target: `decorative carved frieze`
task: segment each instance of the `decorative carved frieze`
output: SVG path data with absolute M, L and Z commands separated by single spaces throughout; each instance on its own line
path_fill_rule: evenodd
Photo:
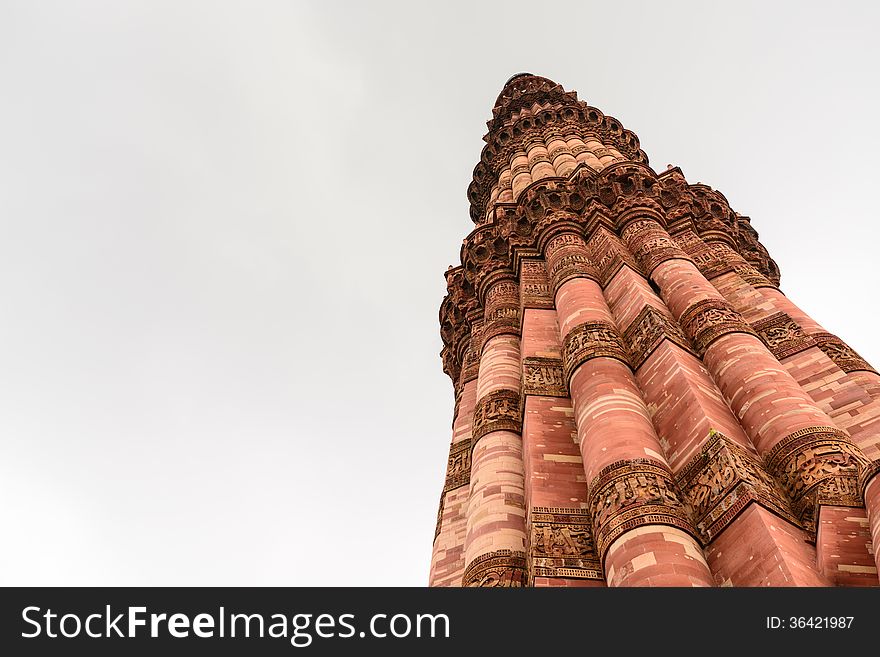
M 577 367 L 588 360 L 599 357 L 608 357 L 617 359 L 628 364 L 628 358 L 621 339 L 615 326 L 606 322 L 587 322 L 572 328 L 563 340 L 563 362 L 566 381 L 570 379 Z
M 553 292 L 549 282 L 544 261 L 535 259 L 526 259 L 521 262 L 520 275 L 520 295 L 522 308 L 550 309 L 554 308 Z
M 484 324 L 482 338 L 483 347 L 492 337 L 505 334 L 520 335 L 519 285 L 511 280 L 502 280 L 491 285 L 486 292 L 485 307 L 483 319 Z
M 602 566 L 593 541 L 591 520 L 587 510 L 576 508 L 544 507 L 533 507 L 531 511 L 531 529 L 529 574 L 532 580 L 537 577 L 573 578 L 599 580 L 604 579 Z
M 622 235 L 632 253 L 646 275 L 650 275 L 654 268 L 666 260 L 677 259 L 692 260 L 685 251 L 672 239 L 661 225 L 653 219 L 641 219 L 628 224 L 623 230 Z
M 487 314 L 482 335 L 482 345 L 485 346 L 491 338 L 501 335 L 519 335 L 521 330 L 520 327 L 520 312 L 518 306 L 501 306 L 493 308 L 492 312 Z
M 734 270 L 734 266 L 719 259 L 710 249 L 707 248 L 698 253 L 691 254 L 691 258 L 705 278 L 709 280 L 713 279 L 723 274 L 728 273 Z
M 598 275 L 588 256 L 584 239 L 579 234 L 563 233 L 549 240 L 545 247 L 545 251 L 549 267 L 548 274 L 552 288 L 555 292 L 565 281 L 575 278 L 587 278 L 598 281 Z
M 872 461 L 864 467 L 862 469 L 859 478 L 859 488 L 861 497 L 864 499 L 866 487 L 874 477 L 880 474 L 880 458 Z
M 690 533 L 694 532 L 685 506 L 676 490 L 672 475 L 666 466 L 657 461 L 641 458 L 613 463 L 602 470 L 589 486 L 590 498 L 590 513 L 593 519 L 597 552 L 602 559 L 611 543 L 624 533 L 636 527 L 651 524 L 663 524 L 678 527 Z
M 736 332 L 755 335 L 755 331 L 724 299 L 704 299 L 692 305 L 685 310 L 680 318 L 680 324 L 690 339 L 697 352 L 702 355 L 711 342 L 725 334 Z
M 598 281 L 598 275 L 590 262 L 588 257 L 582 253 L 569 253 L 560 257 L 550 269 L 549 274 L 552 287 L 553 290 L 558 290 L 563 283 L 574 278 L 586 278 Z
M 777 287 L 769 279 L 759 272 L 756 268 L 749 264 L 734 265 L 733 271 L 741 277 L 744 282 L 755 288 L 766 287 Z
M 444 493 L 462 486 L 469 484 L 470 480 L 471 464 L 471 439 L 466 439 L 451 445 L 449 454 L 445 484 L 443 489 Z
M 481 555 L 475 559 L 468 565 L 463 574 L 462 585 L 466 587 L 524 587 L 528 581 L 527 570 L 527 556 L 525 552 L 503 549 Z
M 445 490 L 441 495 L 437 514 L 434 537 L 435 542 L 441 531 L 442 525 L 442 517 L 444 509 L 445 501 Z
M 592 262 L 598 274 L 600 283 L 604 288 L 625 263 L 633 270 L 641 273 L 641 269 L 627 249 L 616 236 L 604 229 L 596 231 L 586 245 Z
M 691 509 L 695 525 L 702 543 L 706 545 L 719 535 L 750 502 L 755 501 L 773 512 L 794 522 L 788 502 L 781 494 L 775 481 L 766 471 L 757 456 L 720 433 L 712 431 L 708 440 L 697 455 L 676 475 L 676 480 L 685 501 Z
M 452 424 L 453 428 L 454 428 L 459 413 L 461 401 L 463 396 L 464 384 L 459 383 L 455 385 L 454 392 L 455 390 L 454 399 L 454 406 Z
M 463 360 L 460 381 L 462 386 L 468 382 L 477 378 L 479 373 L 479 368 L 482 340 L 482 323 L 474 324 L 471 336 L 471 342 Z
M 561 359 L 534 357 L 528 357 L 523 360 L 523 375 L 522 382 L 524 395 L 538 395 L 560 397 L 568 397 L 568 392 Z
M 521 433 L 522 419 L 519 391 L 502 389 L 487 394 L 478 401 L 475 409 L 472 427 L 472 447 L 476 445 L 477 441 L 483 436 L 493 431 L 506 430 Z
M 766 468 L 783 487 L 792 501 L 792 510 L 805 529 L 814 534 L 816 530 L 816 511 L 820 505 L 828 505 L 857 507 L 862 506 L 859 490 L 859 477 L 861 469 L 869 467 L 870 463 L 846 433 L 834 427 L 807 427 L 791 434 L 775 445 L 765 457 Z
M 508 303 L 512 305 L 517 305 L 518 299 L 518 286 L 513 280 L 506 280 L 493 284 L 487 291 L 485 299 L 486 308 L 497 303 Z
M 772 287 L 778 287 L 780 279 L 780 274 L 778 266 L 758 239 L 758 234 L 751 225 L 748 217 L 736 214 L 737 236 L 736 250 L 743 258 L 766 278 Z
M 815 341 L 821 350 L 844 372 L 863 371 L 878 372 L 856 352 L 839 338 L 833 334 L 827 333 L 816 333 L 811 336 Z
M 779 360 L 800 352 L 816 345 L 816 341 L 804 332 L 801 328 L 790 316 L 783 312 L 779 312 L 755 323 L 753 327 L 758 335 L 774 355 Z
M 630 363 L 634 370 L 638 369 L 663 340 L 667 339 L 688 351 L 693 353 L 687 338 L 676 322 L 652 306 L 646 305 L 624 332 L 623 339 L 629 350 Z

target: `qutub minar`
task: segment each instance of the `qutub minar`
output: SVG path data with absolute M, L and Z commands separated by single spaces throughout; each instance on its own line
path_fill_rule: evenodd
M 430 574 L 431 586 L 879 586 L 875 548 L 880 539 L 880 374 L 838 337 L 827 332 L 778 289 L 779 271 L 747 218 L 733 211 L 722 194 L 703 184 L 689 184 L 678 167 L 654 173 L 634 133 L 546 78 L 520 73 L 509 80 L 498 97 L 468 195 L 475 228 L 463 242 L 460 266 L 447 270 L 448 294 L 440 309 L 443 366 L 456 388 L 453 436 L 437 523 Z

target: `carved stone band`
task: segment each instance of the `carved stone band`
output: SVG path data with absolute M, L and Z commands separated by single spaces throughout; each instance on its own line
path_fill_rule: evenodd
M 630 530 L 643 525 L 660 524 L 675 526 L 693 534 L 694 530 L 685 507 L 676 491 L 672 475 L 666 466 L 657 461 L 640 458 L 613 463 L 602 470 L 589 486 L 590 512 L 593 519 L 596 545 L 599 556 L 603 560 L 608 547 L 621 535 Z
M 479 374 L 479 351 L 474 351 L 473 349 L 469 349 L 462 365 L 462 370 L 460 376 L 460 381 L 462 385 L 477 378 Z
M 465 439 L 451 446 L 448 460 L 446 478 L 443 492 L 445 493 L 470 483 L 471 460 L 471 439 Z
M 712 342 L 723 335 L 736 332 L 756 335 L 751 326 L 723 299 L 707 299 L 693 304 L 683 312 L 679 323 L 690 338 L 692 343 L 698 354 L 702 355 Z
M 599 282 L 599 277 L 587 256 L 581 253 L 568 253 L 557 260 L 551 268 L 549 272 L 550 280 L 554 291 L 558 290 L 563 283 L 574 278 L 587 278 Z
M 646 305 L 623 333 L 623 340 L 629 349 L 630 363 L 634 370 L 638 369 L 663 340 L 667 339 L 689 352 L 693 352 L 687 338 L 676 322 L 652 306 Z
M 569 395 L 561 360 L 552 358 L 528 357 L 523 360 L 523 375 L 522 382 L 524 395 L 538 395 L 560 397 L 565 397 Z
M 652 219 L 646 219 L 633 222 L 627 225 L 623 232 L 624 238 L 637 261 L 646 275 L 650 276 L 653 269 L 666 260 L 677 259 L 691 260 L 687 253 L 672 239 L 659 223 Z
M 754 501 L 796 524 L 788 501 L 782 497 L 774 480 L 766 471 L 756 455 L 717 432 L 712 432 L 708 440 L 697 455 L 676 475 L 676 480 L 685 501 L 690 507 L 696 528 L 703 545 L 707 545 L 719 535 L 748 504 Z
M 476 406 L 472 426 L 472 448 L 479 439 L 490 432 L 501 430 L 508 430 L 521 434 L 522 420 L 519 392 L 505 389 L 491 392 L 479 400 Z
M 499 335 L 509 334 L 519 336 L 520 334 L 520 312 L 517 300 L 517 305 L 504 305 L 496 306 L 485 316 L 483 333 L 482 338 L 482 346 L 484 347 L 490 339 Z
M 550 285 L 544 261 L 539 259 L 527 258 L 522 261 L 520 267 L 520 295 L 522 308 L 550 309 L 554 308 L 553 292 Z
M 871 480 L 880 473 L 880 459 L 872 461 L 862 469 L 859 479 L 859 488 L 861 497 L 864 499 L 866 489 Z
M 434 540 L 435 542 L 441 531 L 442 523 L 442 517 L 444 509 L 445 501 L 445 491 L 441 495 L 438 509 L 435 527 Z
M 872 366 L 850 347 L 836 336 L 829 333 L 816 333 L 811 336 L 816 342 L 820 349 L 844 372 L 863 371 L 878 373 Z
M 596 232 L 588 243 L 588 250 L 592 261 L 599 276 L 599 282 L 603 289 L 625 264 L 635 271 L 641 273 L 640 268 L 628 250 L 620 243 L 619 239 L 606 231 L 602 230 Z
M 733 271 L 741 277 L 743 281 L 755 288 L 766 287 L 777 288 L 775 284 L 762 274 L 753 266 L 749 264 L 735 265 Z
M 780 360 L 817 345 L 816 341 L 804 332 L 798 324 L 787 313 L 779 312 L 757 322 L 753 326 L 758 335 L 776 357 Z
M 869 462 L 847 434 L 837 428 L 817 426 L 802 429 L 787 436 L 774 446 L 765 457 L 766 469 L 777 479 L 791 499 L 793 512 L 807 530 L 814 533 L 816 529 L 816 512 L 819 505 L 827 505 L 857 507 L 862 506 L 858 481 L 861 469 L 869 467 Z
M 739 254 L 724 246 L 706 246 L 701 244 L 700 247 L 685 249 L 706 279 L 711 280 L 727 273 L 735 273 L 741 277 L 743 281 L 754 287 L 777 287 L 751 265 L 745 262 Z
M 544 309 L 550 309 L 554 308 L 553 294 L 549 283 L 524 283 L 522 286 L 522 296 L 521 294 L 523 308 Z
M 525 552 L 503 549 L 481 555 L 475 559 L 468 565 L 463 574 L 462 585 L 466 587 L 524 587 L 527 582 L 527 557 Z
M 548 577 L 604 580 L 602 567 L 595 549 L 591 520 L 587 510 L 576 508 L 544 507 L 532 507 L 531 514 L 530 565 L 529 570 L 531 577 Z
M 565 337 L 563 343 L 563 362 L 566 381 L 569 381 L 575 370 L 582 364 L 591 359 L 599 357 L 608 357 L 617 359 L 629 365 L 627 354 L 620 337 L 615 326 L 606 322 L 587 322 L 573 328 Z

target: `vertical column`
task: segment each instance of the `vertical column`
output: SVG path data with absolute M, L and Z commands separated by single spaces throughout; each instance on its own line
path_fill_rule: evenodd
M 521 431 L 522 421 L 520 402 L 521 371 L 518 287 L 512 279 L 494 281 L 485 293 L 485 323 L 476 394 L 477 399 L 472 428 L 471 477 L 465 543 L 465 569 L 462 580 L 463 586 L 523 586 L 527 583 L 524 483 Z
M 589 262 L 583 238 L 571 231 L 546 239 L 543 249 L 549 268 L 563 343 L 563 364 L 575 411 L 575 417 L 588 488 L 597 549 L 603 561 L 609 586 L 665 585 L 670 586 L 712 586 L 712 577 L 674 484 L 672 476 L 630 368 L 621 340 Z
M 766 473 L 750 441 L 700 360 L 695 356 L 686 336 L 641 273 L 631 264 L 621 267 L 602 288 L 629 352 L 632 367 L 679 489 L 688 505 L 716 582 L 738 586 L 826 585 L 815 572 L 815 557 L 774 480 Z M 587 245 L 594 260 L 599 256 L 595 249 L 599 243 L 606 250 L 615 239 L 595 234 Z
M 795 514 L 806 528 L 815 535 L 818 506 L 848 502 L 857 491 L 857 474 L 866 460 L 847 434 L 835 427 L 829 416 L 821 411 L 760 340 L 754 331 L 705 278 L 686 254 L 676 245 L 662 226 L 662 209 L 649 198 L 630 202 L 617 213 L 622 237 L 641 264 L 643 269 L 658 286 L 666 304 L 685 331 L 768 468 L 792 500 Z
M 822 411 L 832 418 L 836 427 L 845 430 L 873 465 L 863 469 L 863 487 L 880 463 L 880 378 L 870 365 L 837 337 L 827 332 L 750 265 L 719 236 L 713 233 L 700 237 L 690 231 L 683 231 L 675 240 L 693 257 L 700 270 L 731 304 L 750 323 L 767 347 Z M 862 496 L 855 494 L 846 501 L 848 506 L 827 504 L 820 507 L 817 528 L 817 559 L 822 570 L 834 581 L 854 585 L 877 585 L 877 570 L 871 544 L 866 511 L 862 506 Z
M 453 435 L 448 459 L 446 477 L 439 507 L 428 586 L 460 586 L 464 569 L 464 548 L 466 529 L 466 513 L 470 492 L 471 452 L 471 440 L 472 422 L 476 400 L 479 360 L 468 347 L 459 378 L 453 424 Z
M 588 507 L 587 489 L 572 407 L 563 373 L 558 324 L 543 260 L 528 259 L 521 262 L 520 275 L 523 325 L 522 342 L 524 418 L 522 432 L 525 469 L 525 487 L 529 542 L 529 575 L 532 586 L 563 586 L 568 587 L 605 586 L 604 576 L 595 549 Z
M 740 255 L 724 243 L 712 243 L 707 246 L 700 241 L 705 250 L 710 250 L 717 265 L 711 282 L 755 328 L 761 338 L 817 403 L 848 433 L 869 459 L 880 462 L 880 376 L 875 369 L 839 338 L 826 330 L 771 284 L 762 285 L 753 279 L 745 279 L 741 273 L 747 265 Z M 793 357 L 806 352 L 805 356 Z

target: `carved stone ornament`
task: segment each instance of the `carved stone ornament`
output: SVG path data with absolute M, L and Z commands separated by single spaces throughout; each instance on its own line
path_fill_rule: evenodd
M 816 341 L 804 332 L 798 324 L 787 313 L 779 312 L 753 324 L 755 331 L 777 359 L 781 360 L 789 356 L 793 355 L 816 345 Z
M 462 585 L 466 587 L 524 587 L 527 583 L 527 556 L 525 552 L 503 549 L 481 555 L 475 559 L 468 565 L 463 574 Z
M 816 342 L 820 349 L 844 372 L 863 371 L 868 371 L 877 374 L 877 370 L 875 369 L 856 352 L 839 338 L 833 334 L 827 333 L 816 333 L 811 336 Z
M 569 393 L 567 387 L 561 360 L 552 358 L 528 357 L 523 360 L 523 377 L 522 382 L 524 395 L 539 395 L 557 397 L 567 397 Z
M 624 533 L 638 526 L 653 524 L 661 524 L 675 526 L 693 534 L 694 530 L 688 515 L 687 509 L 676 491 L 672 475 L 666 466 L 659 462 L 641 458 L 613 463 L 602 470 L 589 486 L 590 498 L 590 513 L 593 519 L 597 551 L 602 559 L 611 543 Z
M 859 479 L 859 488 L 861 497 L 864 499 L 866 487 L 872 480 L 876 476 L 880 475 L 880 458 L 872 461 L 862 469 Z
M 480 349 L 479 346 L 482 341 L 482 327 L 480 326 L 479 331 L 475 328 L 472 333 L 470 346 L 465 355 L 460 376 L 460 383 L 463 385 L 477 378 L 479 374 Z
M 702 544 L 707 545 L 719 535 L 748 504 L 754 501 L 796 524 L 796 519 L 792 516 L 789 501 L 782 496 L 774 479 L 766 471 L 757 456 L 720 433 L 712 431 L 707 442 L 676 476 L 676 481 L 690 510 Z
M 690 306 L 683 312 L 679 322 L 697 351 L 701 356 L 712 342 L 723 335 L 734 332 L 745 333 L 755 335 L 755 331 L 724 299 L 706 299 Z
M 735 270 L 736 264 L 730 253 L 717 244 L 708 245 L 691 231 L 687 231 L 682 235 L 676 235 L 676 242 L 683 248 L 706 279 L 712 279 Z M 742 258 L 737 256 L 736 261 L 743 264 Z
M 460 487 L 469 484 L 470 480 L 471 464 L 471 443 L 470 439 L 466 439 L 451 445 L 444 488 L 444 494 L 449 491 Z
M 482 338 L 482 344 L 483 348 L 491 338 L 501 335 L 520 335 L 520 311 L 518 306 L 496 306 L 491 311 L 486 314 Z
M 862 469 L 869 467 L 870 463 L 846 433 L 836 428 L 819 426 L 805 428 L 791 434 L 775 445 L 765 457 L 766 468 L 782 486 L 792 501 L 792 510 L 805 529 L 812 534 L 816 533 L 817 511 L 820 505 L 862 507 L 859 488 L 859 476 Z
M 565 337 L 563 343 L 563 360 L 566 382 L 570 379 L 575 370 L 583 363 L 593 358 L 602 357 L 614 358 L 629 365 L 628 358 L 621 339 L 615 326 L 606 322 L 587 322 L 573 328 Z
M 628 224 L 622 234 L 625 241 L 643 270 L 647 276 L 661 263 L 671 259 L 692 260 L 685 251 L 671 238 L 663 227 L 656 221 L 652 219 L 643 219 Z
M 758 234 L 751 225 L 748 217 L 737 214 L 737 250 L 745 260 L 764 276 L 774 287 L 778 287 L 780 280 L 780 274 L 778 266 L 758 239 Z
M 545 250 L 548 266 L 548 274 L 552 288 L 555 292 L 565 282 L 573 278 L 588 278 L 598 282 L 599 277 L 588 255 L 584 240 L 579 234 L 563 233 L 553 238 L 547 243 Z
M 441 531 L 442 523 L 442 517 L 444 509 L 445 501 L 445 492 L 441 495 L 438 509 L 436 521 L 434 537 L 435 542 Z
M 520 272 L 520 290 L 521 304 L 522 308 L 550 309 L 554 308 L 553 292 L 550 285 L 544 261 L 535 259 L 526 259 L 522 261 Z
M 506 430 L 521 433 L 522 419 L 519 391 L 502 389 L 487 394 L 478 401 L 475 409 L 473 421 L 472 448 L 481 437 L 493 431 Z
M 598 229 L 588 241 L 587 248 L 592 262 L 599 276 L 599 282 L 604 288 L 625 264 L 633 270 L 642 274 L 641 269 L 632 256 L 617 236 L 604 229 Z
M 735 265 L 733 271 L 741 277 L 744 282 L 755 288 L 768 287 L 776 288 L 777 286 L 750 264 L 743 264 L 739 265 Z
M 638 369 L 663 340 L 667 339 L 689 352 L 693 353 L 687 338 L 676 322 L 653 306 L 645 305 L 623 334 L 623 340 L 629 349 L 630 363 L 634 370 Z
M 576 508 L 542 507 L 532 507 L 531 514 L 530 565 L 529 572 L 533 582 L 534 577 L 573 578 L 599 580 L 604 579 L 601 563 L 595 549 L 592 532 L 591 520 L 587 510 Z
M 586 278 L 597 281 L 599 277 L 586 255 L 582 253 L 566 253 L 555 261 L 549 272 L 551 284 L 554 291 L 558 290 L 563 283 L 574 278 Z

